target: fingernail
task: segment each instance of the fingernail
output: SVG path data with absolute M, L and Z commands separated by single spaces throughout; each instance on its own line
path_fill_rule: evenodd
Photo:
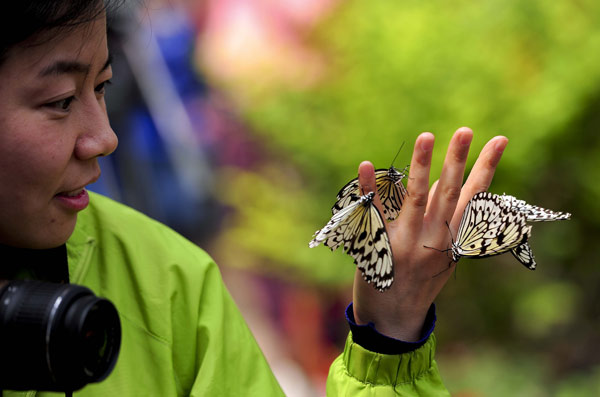
M 462 134 L 460 138 L 460 143 L 465 146 L 470 145 L 471 141 L 472 141 L 473 135 L 471 134 Z
M 497 152 L 502 153 L 503 153 L 504 149 L 505 149 L 508 142 L 507 140 L 503 139 L 502 139 L 497 142 L 494 147 Z
M 429 152 L 432 151 L 433 147 L 434 139 L 428 139 L 426 138 L 421 140 L 420 145 L 421 150 L 425 152 Z

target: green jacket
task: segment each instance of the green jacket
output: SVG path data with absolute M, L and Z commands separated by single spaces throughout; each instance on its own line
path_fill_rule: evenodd
M 122 327 L 121 351 L 115 368 L 105 381 L 87 386 L 73 394 L 80 396 L 279 396 L 283 393 L 256 342 L 222 281 L 218 267 L 203 250 L 167 227 L 130 208 L 102 196 L 90 192 L 90 206 L 79 214 L 76 229 L 67 243 L 70 282 L 90 287 L 97 295 L 110 299 L 118 309 Z M 332 365 L 328 383 L 328 395 L 351 395 L 357 390 L 366 395 L 380 389 L 419 392 L 443 388 L 433 358 L 435 343 L 433 338 L 417 351 L 403 355 L 385 357 L 362 349 L 349 339 L 345 351 Z M 64 396 L 64 393 L 5 392 L 3 396 Z M 394 362 L 403 374 L 392 378 Z M 378 364 L 378 370 L 373 372 L 374 363 Z

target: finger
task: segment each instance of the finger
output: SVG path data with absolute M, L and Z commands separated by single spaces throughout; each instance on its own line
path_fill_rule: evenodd
M 466 163 L 470 146 L 473 136 L 472 130 L 466 127 L 462 127 L 457 130 L 451 139 L 445 159 L 441 175 L 436 189 L 432 197 L 428 210 L 428 218 L 437 223 L 451 222 L 457 203 L 460 197 Z
M 452 224 L 457 226 L 462 214 L 462 212 L 468 201 L 478 192 L 487 191 L 492 181 L 495 171 L 508 142 L 507 138 L 503 136 L 496 136 L 489 141 L 483 148 L 470 173 L 462 189 L 460 197 L 457 204 L 457 210 L 453 217 Z
M 376 179 L 374 167 L 371 162 L 367 161 L 363 161 L 359 166 L 358 171 L 358 178 L 361 195 L 367 194 L 371 192 L 375 192 L 374 200 L 373 201 L 376 206 L 381 214 L 383 214 L 382 207 L 378 194 L 376 184 Z
M 431 202 L 437 188 L 439 182 L 439 178 L 438 180 L 434 181 L 429 191 L 428 198 L 428 207 L 426 210 L 426 214 L 428 211 L 429 205 Z
M 403 204 L 399 217 L 405 229 L 410 230 L 416 235 L 420 232 L 428 199 L 429 181 L 429 176 L 432 154 L 435 138 L 430 132 L 424 132 L 417 137 L 414 147 L 410 168 L 410 177 L 408 178 L 407 185 L 408 194 Z
M 370 161 L 364 161 L 360 163 L 358 170 L 358 177 L 360 190 L 362 195 L 367 194 L 372 191 L 376 191 L 376 182 L 375 178 L 374 167 Z

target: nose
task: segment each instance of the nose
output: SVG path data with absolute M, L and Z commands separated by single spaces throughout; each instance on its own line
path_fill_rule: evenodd
M 80 131 L 75 148 L 75 156 L 81 160 L 86 160 L 111 154 L 116 148 L 118 143 L 118 139 L 110 124 L 103 100 L 98 101 L 93 98 L 87 105 L 83 105 L 80 120 Z

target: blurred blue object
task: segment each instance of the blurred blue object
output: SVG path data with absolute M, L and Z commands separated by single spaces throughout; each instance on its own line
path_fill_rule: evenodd
M 202 123 L 202 109 L 197 106 L 198 100 L 207 94 L 206 88 L 192 65 L 191 59 L 195 38 L 195 31 L 183 12 L 175 7 L 166 7 L 152 13 L 149 20 L 139 22 L 134 17 L 135 13 L 125 13 L 113 23 L 113 29 L 109 35 L 115 77 L 107 99 L 107 107 L 112 124 L 119 137 L 119 146 L 114 155 L 101 159 L 102 177 L 89 188 L 127 204 L 172 227 L 192 239 L 200 240 L 212 230 L 219 217 L 218 204 L 213 196 L 212 168 L 207 159 L 201 138 L 206 123 Z

